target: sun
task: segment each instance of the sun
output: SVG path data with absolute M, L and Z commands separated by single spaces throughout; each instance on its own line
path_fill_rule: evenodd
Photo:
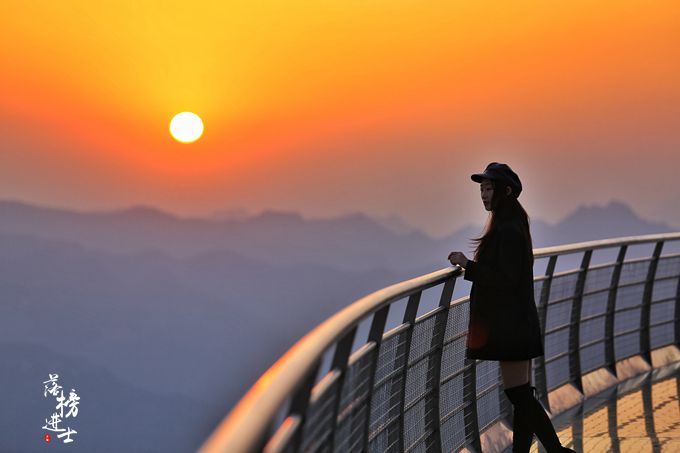
M 197 140 L 202 136 L 204 128 L 203 122 L 199 116 L 191 112 L 182 112 L 175 115 L 172 119 L 169 126 L 170 132 L 173 138 L 182 143 L 191 143 Z

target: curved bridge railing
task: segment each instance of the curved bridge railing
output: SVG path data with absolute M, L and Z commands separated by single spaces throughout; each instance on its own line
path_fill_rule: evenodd
M 483 432 L 512 413 L 502 391 L 497 362 L 468 360 L 464 356 L 469 303 L 468 296 L 451 301 L 455 284 L 462 271 L 457 265 L 396 284 L 361 298 L 318 326 L 287 351 L 256 383 L 201 447 L 202 452 L 394 451 L 435 451 L 482 450 Z M 545 274 L 535 277 L 535 296 L 544 335 L 545 355 L 533 360 L 533 381 L 542 402 L 549 411 L 554 401 L 549 397 L 567 387 L 582 394 L 590 376 L 604 371 L 615 379 L 622 363 L 633 359 L 650 367 L 653 351 L 680 345 L 680 253 L 662 253 L 665 245 L 680 240 L 680 232 L 595 241 L 534 250 L 536 269 L 540 260 L 545 263 Z M 438 291 L 439 306 L 418 317 L 421 295 L 430 289 Z M 401 323 L 385 331 L 389 310 L 399 306 Z M 640 257 L 628 257 L 632 248 L 646 245 L 651 251 Z M 364 323 L 371 324 L 365 341 L 357 335 Z M 593 253 L 611 257 L 601 264 L 594 264 Z M 557 271 L 559 260 L 571 265 L 569 270 Z M 327 372 L 323 367 L 325 358 L 330 358 Z

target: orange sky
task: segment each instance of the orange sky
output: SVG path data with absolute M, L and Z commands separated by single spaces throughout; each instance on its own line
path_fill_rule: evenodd
M 680 211 L 673 204 L 680 196 L 680 187 L 673 183 L 680 156 L 680 4 L 673 1 L 486 1 L 284 1 L 202 2 L 2 0 L 0 10 L 0 198 L 84 209 L 120 207 L 143 202 L 182 214 L 203 214 L 239 206 L 255 212 L 265 208 L 295 210 L 310 216 L 327 216 L 358 210 L 377 215 L 396 214 L 436 235 L 485 216 L 470 176 L 493 160 L 511 163 L 526 184 L 522 200 L 532 216 L 555 222 L 578 204 L 623 199 L 643 215 L 680 226 Z M 166 129 L 173 114 L 186 110 L 200 114 L 205 124 L 205 137 L 190 145 L 173 142 Z

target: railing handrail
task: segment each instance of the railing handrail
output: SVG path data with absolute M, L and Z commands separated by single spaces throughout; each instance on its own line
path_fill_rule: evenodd
M 216 451 L 229 443 L 229 451 L 238 452 L 249 452 L 253 445 L 258 445 L 270 428 L 270 424 L 284 403 L 313 369 L 324 353 L 351 329 L 368 316 L 396 301 L 455 277 L 462 275 L 462 269 L 458 266 L 449 267 L 386 287 L 360 298 L 323 322 L 304 336 L 269 368 L 237 404 L 201 447 L 199 451 Z M 534 249 L 534 258 L 542 258 L 597 249 L 662 241 L 680 240 L 680 232 L 614 238 Z
M 657 242 L 662 241 L 680 240 L 680 232 L 675 232 L 671 233 L 665 233 L 622 237 L 600 240 L 596 240 L 570 244 L 546 247 L 534 249 L 534 258 L 544 258 L 556 255 L 560 255 L 604 248 L 608 248 L 623 245 L 633 245 Z

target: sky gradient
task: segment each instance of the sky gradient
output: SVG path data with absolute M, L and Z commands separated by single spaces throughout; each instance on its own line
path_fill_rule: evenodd
M 468 178 L 491 161 L 509 162 L 526 186 L 520 198 L 531 216 L 555 222 L 578 205 L 623 200 L 642 216 L 680 227 L 680 185 L 675 183 L 680 157 L 680 7 L 675 1 L 512 1 L 295 1 L 189 2 L 133 1 L 47 1 L 3 0 L 0 11 L 0 198 L 77 209 L 106 209 L 146 203 L 182 215 L 201 215 L 235 208 L 295 210 L 309 217 L 332 216 L 355 211 L 381 216 L 395 214 L 430 233 L 440 235 L 485 218 L 477 185 Z M 173 114 L 187 110 L 199 114 L 205 123 L 204 137 L 192 144 L 175 143 L 167 131 Z

